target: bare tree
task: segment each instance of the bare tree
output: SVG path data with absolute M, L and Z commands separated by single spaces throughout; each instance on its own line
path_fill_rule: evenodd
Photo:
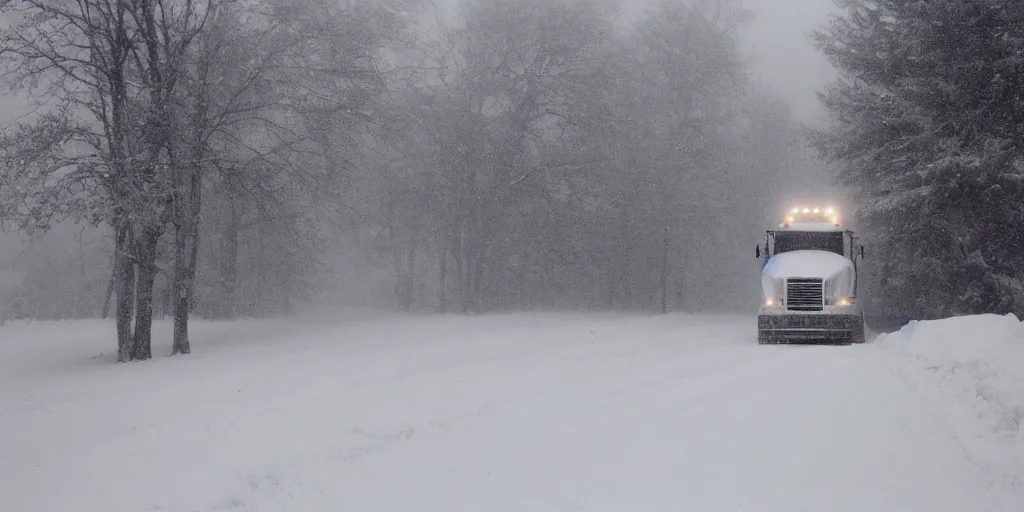
M 0 33 L 0 46 L 8 76 L 18 84 L 34 85 L 41 100 L 58 106 L 57 112 L 33 126 L 24 126 L 15 140 L 56 130 L 60 143 L 49 146 L 59 156 L 46 164 L 31 167 L 32 177 L 17 169 L 23 162 L 8 159 L 7 172 L 19 174 L 13 182 L 36 184 L 19 199 L 26 202 L 46 201 L 55 212 L 66 211 L 69 196 L 77 196 L 84 214 L 113 227 L 115 244 L 114 282 L 117 293 L 118 359 L 122 361 L 151 358 L 152 287 L 156 271 L 156 247 L 173 204 L 167 181 L 177 162 L 173 144 L 174 126 L 171 103 L 183 55 L 202 26 L 213 3 L 196 4 L 189 0 L 167 3 L 144 0 L 91 1 L 19 0 L 3 3 L 1 12 L 16 20 Z M 89 121 L 78 122 L 72 119 L 87 112 Z M 137 293 L 138 309 L 133 307 L 133 292 Z M 134 309 L 136 318 L 132 336 L 131 317 Z

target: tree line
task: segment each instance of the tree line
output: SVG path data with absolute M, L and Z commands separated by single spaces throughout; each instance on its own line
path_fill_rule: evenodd
M 455 20 L 439 22 L 428 7 L 411 0 L 350 1 L 324 0 L 5 0 L 0 10 L 11 22 L 0 29 L 0 63 L 9 82 L 38 101 L 42 113 L 5 131 L 0 142 L 0 218 L 31 238 L 78 222 L 78 247 L 61 261 L 29 276 L 18 299 L 19 316 L 105 316 L 109 307 L 116 323 L 119 361 L 150 358 L 153 314 L 173 315 L 173 352 L 189 353 L 188 322 L 192 313 L 215 319 L 283 314 L 319 293 L 339 255 L 366 262 L 365 273 L 380 275 L 396 308 L 465 313 L 514 309 L 742 310 L 756 304 L 759 283 L 750 247 L 792 185 L 815 180 L 817 164 L 785 102 L 751 79 L 738 39 L 748 14 L 735 2 L 664 0 L 628 24 L 603 0 L 464 0 Z M 62 300 L 39 291 L 63 288 Z

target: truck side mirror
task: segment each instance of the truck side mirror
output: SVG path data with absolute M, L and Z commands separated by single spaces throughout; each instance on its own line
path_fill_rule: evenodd
M 860 250 L 860 256 L 862 260 L 864 257 L 865 252 L 864 251 L 864 246 L 862 245 L 861 244 L 859 248 Z
M 761 256 L 761 252 L 760 245 L 757 245 L 756 248 L 755 252 L 755 256 L 756 258 L 760 258 Z

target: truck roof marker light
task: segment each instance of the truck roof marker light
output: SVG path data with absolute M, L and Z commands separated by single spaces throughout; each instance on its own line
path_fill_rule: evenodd
M 810 213 L 810 209 L 808 208 L 804 208 L 803 211 L 803 213 Z
M 799 213 L 799 209 L 800 208 L 796 207 L 792 209 L 792 212 L 794 215 Z
M 820 209 L 816 207 L 817 208 L 813 208 L 815 209 L 813 210 L 815 214 L 819 214 L 820 213 Z

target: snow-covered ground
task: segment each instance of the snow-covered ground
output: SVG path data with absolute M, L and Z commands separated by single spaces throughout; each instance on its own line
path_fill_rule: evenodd
M 194 355 L 126 365 L 111 364 L 111 325 L 104 321 L 0 326 L 0 509 L 20 512 L 265 511 L 718 511 L 1024 511 L 1024 434 L 1018 434 L 1024 407 L 1024 329 L 1014 318 L 986 317 L 919 323 L 860 347 L 757 346 L 753 319 L 727 317 L 525 314 L 472 317 L 406 317 L 348 313 L 289 320 L 195 324 Z

